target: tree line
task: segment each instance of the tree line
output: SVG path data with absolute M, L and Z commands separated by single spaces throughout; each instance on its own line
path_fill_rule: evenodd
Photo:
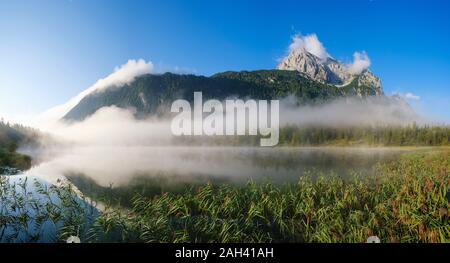
M 414 123 L 412 125 L 404 126 L 393 126 L 389 125 L 383 126 L 359 126 L 337 127 L 321 127 L 313 126 L 301 127 L 293 125 L 286 126 L 280 129 L 280 144 L 292 146 L 339 145 L 361 145 L 384 146 L 446 146 L 450 145 L 450 126 L 432 126 L 428 125 L 420 126 Z

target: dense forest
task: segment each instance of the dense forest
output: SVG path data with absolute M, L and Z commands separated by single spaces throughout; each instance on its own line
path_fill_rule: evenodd
M 407 126 L 393 126 L 389 125 L 367 126 L 350 126 L 336 127 L 314 126 L 301 126 L 291 125 L 280 127 L 279 143 L 278 146 L 450 146 L 450 126 L 421 126 L 414 124 Z M 260 136 L 205 136 L 199 137 L 193 136 L 177 137 L 175 142 L 191 144 L 199 144 L 234 145 L 236 146 L 249 145 L 255 146 L 260 144 Z
M 358 80 L 356 79 L 346 86 L 340 87 L 320 83 L 307 78 L 293 71 L 277 70 L 259 70 L 257 71 L 225 72 L 216 74 L 210 77 L 190 75 L 182 75 L 167 73 L 159 75 L 149 74 L 138 77 L 132 83 L 100 92 L 90 94 L 84 98 L 64 116 L 64 120 L 79 121 L 91 115 L 102 107 L 114 105 L 121 108 L 135 108 L 137 116 L 159 115 L 167 111 L 174 100 L 179 99 L 193 100 L 193 92 L 202 90 L 204 100 L 213 98 L 220 100 L 231 97 L 262 99 L 266 100 L 283 98 L 292 95 L 302 104 L 317 103 L 334 99 L 340 97 L 360 95 L 361 96 L 374 96 L 377 92 L 374 87 L 358 86 Z
M 345 146 L 350 145 L 390 146 L 446 146 L 450 145 L 450 126 L 420 126 L 413 124 L 408 126 L 400 126 L 350 127 L 331 128 L 329 127 L 309 127 L 287 126 L 280 129 L 280 144 L 293 146 L 306 145 L 341 145 Z

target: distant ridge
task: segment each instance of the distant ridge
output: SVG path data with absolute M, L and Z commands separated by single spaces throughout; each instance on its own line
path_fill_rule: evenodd
M 210 77 L 191 75 L 180 75 L 171 73 L 159 74 L 147 74 L 139 76 L 135 80 L 128 84 L 89 94 L 85 97 L 62 118 L 67 121 L 80 121 L 93 114 L 100 108 L 114 105 L 121 108 L 135 108 L 137 117 L 142 117 L 150 115 L 158 115 L 167 113 L 169 105 L 175 100 L 181 98 L 193 101 L 193 91 L 202 91 L 205 98 L 225 99 L 231 97 L 262 99 L 279 99 L 291 95 L 297 98 L 299 103 L 303 104 L 324 102 L 334 98 L 348 96 L 378 96 L 382 94 L 379 88 L 371 85 L 365 85 L 360 76 L 342 87 L 317 81 L 296 71 L 288 70 L 259 70 L 257 71 L 225 72 L 216 74 Z

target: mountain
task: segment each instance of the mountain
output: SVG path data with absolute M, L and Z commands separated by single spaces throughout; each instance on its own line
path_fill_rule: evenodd
M 130 83 L 124 85 L 107 87 L 101 90 L 88 93 L 62 117 L 66 121 L 80 121 L 91 115 L 102 107 L 114 105 L 121 108 L 135 108 L 137 117 L 144 117 L 148 115 L 159 115 L 167 113 L 171 103 L 177 99 L 193 100 L 193 92 L 202 91 L 205 99 L 212 98 L 221 100 L 231 97 L 262 99 L 279 99 L 291 95 L 297 97 L 299 104 L 318 103 L 338 97 L 349 96 L 365 97 L 370 96 L 383 96 L 383 91 L 380 79 L 367 69 L 368 63 L 357 69 L 342 63 L 328 56 L 320 58 L 303 48 L 294 48 L 281 62 L 275 70 L 266 70 L 234 72 L 230 71 L 216 74 L 210 77 L 191 75 L 181 75 L 169 73 L 161 74 L 147 74 L 137 77 Z
M 316 80 L 299 72 L 290 70 L 260 70 L 256 71 L 226 72 L 216 74 L 210 77 L 191 75 L 182 75 L 167 73 L 158 75 L 152 74 L 146 74 L 135 78 L 131 83 L 117 87 L 110 87 L 97 92 L 93 92 L 87 95 L 62 118 L 68 121 L 80 121 L 93 114 L 102 107 L 114 105 L 121 108 L 135 108 L 137 117 L 144 117 L 150 115 L 158 115 L 167 113 L 170 106 L 173 101 L 180 98 L 192 101 L 194 91 L 202 91 L 205 100 L 210 98 L 219 99 L 224 99 L 232 97 L 260 99 L 279 99 L 291 95 L 295 96 L 299 103 L 305 104 L 312 103 L 318 103 L 338 97 L 349 96 L 367 96 L 380 95 L 380 89 L 369 84 L 364 74 L 354 77 L 345 85 L 339 86 Z
M 383 91 L 381 86 L 381 82 L 379 78 L 373 75 L 370 71 L 366 69 L 361 72 L 357 73 L 352 72 L 349 67 L 330 57 L 323 59 L 316 56 L 304 49 L 294 49 L 281 61 L 276 69 L 296 71 L 306 77 L 321 83 L 338 86 L 344 86 L 356 80 L 357 87 L 362 87 L 364 86 L 373 88 L 376 92 L 376 95 L 382 95 Z

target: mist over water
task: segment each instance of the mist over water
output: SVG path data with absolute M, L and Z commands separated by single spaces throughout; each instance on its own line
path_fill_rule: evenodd
M 259 147 L 218 147 L 208 146 L 204 147 L 188 146 L 161 146 L 157 147 L 147 146 L 141 147 L 137 146 L 132 147 L 96 146 L 94 147 L 78 147 L 59 151 L 55 158 L 37 165 L 30 170 L 26 174 L 38 176 L 48 181 L 53 182 L 66 176 L 75 175 L 82 175 L 92 179 L 98 184 L 105 187 L 112 185 L 117 186 L 123 186 L 136 177 L 152 178 L 165 177 L 175 183 L 192 181 L 194 182 L 223 181 L 234 183 L 242 183 L 250 180 L 259 181 L 268 179 L 276 183 L 296 182 L 299 176 L 309 174 L 313 176 L 321 174 L 328 175 L 334 174 L 345 177 L 350 176 L 349 171 L 369 173 L 376 162 L 385 162 L 391 160 L 404 151 L 397 148 L 337 148 L 316 147 L 312 148 L 298 147 L 267 148 Z
M 142 60 L 130 60 L 125 64 L 116 68 L 111 74 L 101 79 L 66 103 L 48 110 L 35 119 L 36 127 L 50 134 L 43 138 L 40 149 L 22 148 L 21 151 L 32 156 L 36 165 L 25 174 L 42 177 L 51 182 L 69 175 L 81 174 L 102 185 L 119 185 L 128 183 L 132 178 L 137 176 L 174 178 L 174 180 L 194 180 L 194 178 L 225 180 L 237 182 L 253 179 L 269 178 L 280 182 L 295 180 L 306 171 L 315 170 L 326 172 L 333 171 L 341 175 L 348 174 L 351 169 L 366 170 L 379 160 L 389 159 L 398 150 L 384 149 L 357 149 L 337 148 L 333 149 L 309 148 L 259 148 L 203 146 L 182 146 L 171 133 L 171 119 L 151 117 L 143 119 L 136 119 L 136 109 L 125 109 L 114 106 L 104 107 L 80 122 L 67 122 L 62 118 L 84 98 L 89 95 L 120 87 L 125 88 L 140 75 L 154 72 L 153 63 Z M 428 121 L 417 115 L 404 100 L 397 97 L 376 96 L 372 97 L 347 97 L 312 105 L 298 105 L 298 99 L 293 95 L 280 100 L 280 127 L 287 125 L 310 125 L 331 127 L 350 126 L 399 125 L 408 125 L 412 123 L 424 124 Z M 249 113 L 247 118 L 258 118 Z
M 150 178 L 159 177 L 171 178 L 175 181 L 202 181 L 215 180 L 237 182 L 268 179 L 281 183 L 295 181 L 303 174 L 310 172 L 334 173 L 341 176 L 348 176 L 351 171 L 369 171 L 375 163 L 390 160 L 401 151 L 396 149 L 345 148 L 232 147 L 181 145 L 171 133 L 170 124 L 171 120 L 158 118 L 136 119 L 134 109 L 124 109 L 113 106 L 99 109 L 96 113 L 80 122 L 66 122 L 61 120 L 45 126 L 55 141 L 42 143 L 46 148 L 37 150 L 21 149 L 31 155 L 37 164 L 25 174 L 41 177 L 50 182 L 71 175 L 78 174 L 92 179 L 101 186 L 116 185 L 124 185 L 137 176 Z M 288 124 L 326 126 L 336 127 L 346 125 L 405 125 L 423 121 L 404 102 L 392 103 L 392 99 L 382 98 L 345 98 L 314 106 L 297 106 L 292 96 L 280 100 L 280 126 Z
M 352 97 L 338 98 L 329 102 L 317 105 L 308 105 L 300 106 L 296 104 L 296 97 L 290 96 L 281 101 L 280 116 L 280 124 L 311 125 L 331 127 L 354 126 L 396 125 L 403 126 L 415 123 L 421 125 L 428 124 L 432 124 L 433 121 L 419 115 L 402 99 L 398 97 L 393 97 L 375 96 L 362 98 L 358 97 Z

